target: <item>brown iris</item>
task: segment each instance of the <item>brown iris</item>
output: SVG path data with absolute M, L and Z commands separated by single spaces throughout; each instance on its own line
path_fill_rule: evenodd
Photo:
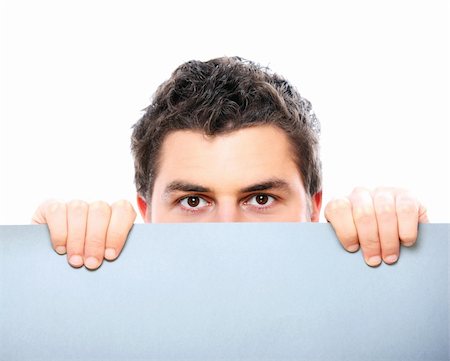
M 261 194 L 262 195 L 258 195 L 254 198 L 256 198 L 256 202 L 261 205 L 263 205 L 267 203 L 268 201 L 269 200 L 267 195 Z
M 197 207 L 199 205 L 200 201 L 199 197 L 194 197 L 190 196 L 192 197 L 188 197 L 187 202 L 190 207 Z

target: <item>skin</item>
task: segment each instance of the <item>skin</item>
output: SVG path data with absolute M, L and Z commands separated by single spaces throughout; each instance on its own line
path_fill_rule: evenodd
M 155 182 L 150 204 L 138 194 L 137 201 L 141 215 L 146 223 L 201 222 L 319 222 L 322 199 L 321 192 L 309 197 L 306 192 L 299 172 L 296 166 L 288 139 L 284 132 L 275 126 L 265 125 L 240 130 L 213 137 L 207 137 L 200 132 L 184 130 L 170 133 L 163 142 L 160 157 L 160 166 Z M 400 189 L 383 187 L 372 190 L 356 187 L 348 197 L 335 198 L 325 206 L 325 217 L 332 225 L 340 242 L 347 251 L 354 252 L 361 247 L 365 262 L 370 266 L 377 266 L 383 261 L 390 265 L 398 260 L 401 245 L 410 246 L 416 242 L 418 223 L 428 221 L 425 209 L 412 194 Z M 33 217 L 33 223 L 48 223 L 53 247 L 58 254 L 67 254 L 68 262 L 74 267 L 85 266 L 90 269 L 97 269 L 105 259 L 114 261 L 119 255 L 137 215 L 129 201 L 122 200 L 111 205 L 101 201 L 89 204 L 82 201 L 63 202 L 49 201 L 39 207 Z
M 319 221 L 321 194 L 317 194 L 313 199 L 311 216 L 307 210 L 307 197 L 302 180 L 292 156 L 289 142 L 283 131 L 271 126 L 262 126 L 242 130 L 212 138 L 205 137 L 201 132 L 179 131 L 169 134 L 166 138 L 162 148 L 159 174 L 155 181 L 152 199 L 150 208 L 140 196 L 137 203 L 146 222 L 258 222 L 265 221 L 292 222 Z M 193 196 L 198 206 L 191 207 L 186 197 Z

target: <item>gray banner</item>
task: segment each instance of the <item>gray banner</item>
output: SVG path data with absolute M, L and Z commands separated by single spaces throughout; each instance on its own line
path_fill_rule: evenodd
M 350 254 L 343 250 L 328 224 L 247 223 L 243 224 L 217 224 L 135 225 L 121 256 L 115 262 L 105 262 L 98 271 L 71 268 L 64 257 L 52 252 L 46 226 L 0 226 L 0 360 L 227 360 L 449 360 L 449 224 L 421 225 L 418 244 L 410 249 L 402 248 L 399 263 L 372 268 L 365 264 L 360 253 Z

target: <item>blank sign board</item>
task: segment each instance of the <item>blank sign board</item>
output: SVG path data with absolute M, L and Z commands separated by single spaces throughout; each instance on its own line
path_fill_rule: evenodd
M 329 224 L 248 223 L 244 224 L 202 224 L 134 225 L 122 254 L 115 262 L 104 262 L 99 270 L 75 269 L 67 264 L 66 258 L 51 250 L 47 226 L 0 226 L 0 360 L 256 360 L 449 360 L 449 224 L 421 225 L 417 246 L 402 249 L 399 261 L 394 265 L 371 268 L 364 263 L 361 253 L 351 254 L 343 250 Z

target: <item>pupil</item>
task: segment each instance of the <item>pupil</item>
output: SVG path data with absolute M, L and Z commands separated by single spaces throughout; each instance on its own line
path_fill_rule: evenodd
M 192 207 L 197 207 L 199 204 L 199 197 L 189 197 L 187 201 L 189 206 Z
M 261 205 L 262 205 L 266 204 L 268 200 L 268 196 L 266 195 L 258 195 L 256 198 L 257 203 Z

